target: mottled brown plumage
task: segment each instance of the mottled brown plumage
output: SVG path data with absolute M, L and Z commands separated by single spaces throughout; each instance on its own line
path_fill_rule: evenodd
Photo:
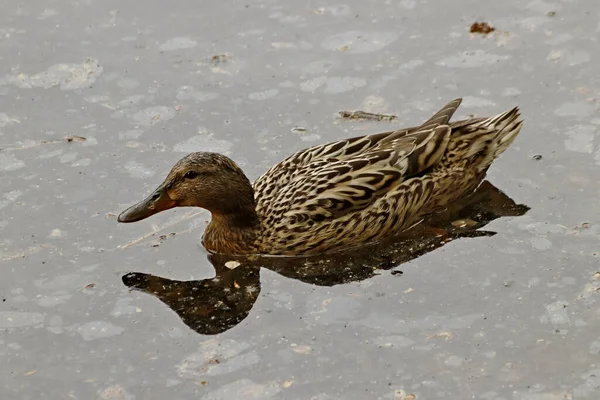
M 230 254 L 306 255 L 352 247 L 398 233 L 419 222 L 424 216 L 444 209 L 446 205 L 470 193 L 479 185 L 492 162 L 512 143 L 523 125 L 517 108 L 490 118 L 475 118 L 448 123 L 462 100 L 458 99 L 449 103 L 421 126 L 349 139 L 312 147 L 296 153 L 270 169 L 252 185 L 238 166 L 230 159 L 220 154 L 200 152 L 190 154 L 177 163 L 161 186 L 147 199 L 119 215 L 120 222 L 133 222 L 174 206 L 199 206 L 210 211 L 213 217 L 203 237 L 204 246 L 211 252 Z

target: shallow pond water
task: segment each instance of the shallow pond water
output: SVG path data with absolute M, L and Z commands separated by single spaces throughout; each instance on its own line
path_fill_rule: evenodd
M 289 2 L 273 1 L 202 3 L 185 1 L 172 5 L 153 0 L 142 3 L 55 0 L 3 4 L 0 19 L 0 261 L 4 277 L 0 282 L 0 386 L 2 399 L 404 399 L 523 399 L 527 400 L 598 399 L 600 395 L 600 286 L 598 201 L 600 173 L 600 78 L 597 73 L 600 6 L 593 0 L 557 2 L 403 1 Z M 421 123 L 449 99 L 465 98 L 457 116 L 490 116 L 519 104 L 526 123 L 518 139 L 490 170 L 477 202 L 461 204 L 397 242 L 319 259 L 210 259 L 198 243 L 209 214 L 191 209 L 172 210 L 132 225 L 116 224 L 116 214 L 151 191 L 180 157 L 194 150 L 218 151 L 236 160 L 252 180 L 295 150 L 341 138 Z M 396 115 L 397 120 L 344 121 L 337 113 L 348 110 Z M 469 33 L 471 24 L 485 20 L 496 29 L 488 34 Z

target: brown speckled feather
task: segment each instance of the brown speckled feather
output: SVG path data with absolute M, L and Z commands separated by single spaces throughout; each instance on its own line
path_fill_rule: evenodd
M 425 215 L 436 211 L 478 186 L 490 164 L 514 139 L 522 124 L 515 109 L 488 119 L 482 118 L 467 120 L 449 124 L 449 120 L 462 101 L 458 99 L 449 103 L 421 126 L 396 131 L 364 136 L 312 147 L 294 154 L 272 168 L 254 183 L 256 207 L 261 223 L 262 233 L 255 244 L 257 252 L 275 254 L 308 254 L 357 245 L 406 229 L 419 221 Z

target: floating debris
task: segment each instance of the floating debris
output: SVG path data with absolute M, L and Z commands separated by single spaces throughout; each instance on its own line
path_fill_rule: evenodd
M 308 354 L 312 352 L 312 348 L 310 346 L 306 345 L 298 345 L 294 343 L 291 345 L 293 351 L 298 354 Z
M 538 161 L 542 159 L 543 158 L 542 155 L 537 154 L 533 156 L 532 159 Z
M 428 336 L 427 339 L 437 339 L 441 338 L 447 341 L 452 339 L 454 338 L 454 334 L 450 332 L 446 331 L 442 331 L 444 332 L 441 332 Z
M 338 113 L 340 117 L 345 119 L 362 120 L 388 121 L 397 120 L 397 115 L 383 114 L 372 113 L 361 111 L 341 111 Z
M 225 263 L 225 265 L 226 267 L 232 270 L 236 268 L 241 265 L 241 263 L 236 261 L 229 261 Z
M 573 228 L 575 230 L 589 229 L 590 225 L 590 223 L 589 222 L 585 222 Z
M 218 65 L 222 63 L 225 63 L 229 61 L 231 57 L 228 53 L 223 53 L 225 54 L 220 54 L 214 55 L 211 57 L 211 61 L 214 66 Z
M 450 222 L 452 226 L 456 228 L 469 228 L 474 226 L 477 225 L 477 222 L 473 220 L 469 219 L 461 219 Z
M 391 273 L 393 275 L 402 275 L 403 273 L 403 271 L 399 270 L 392 270 Z
M 107 388 L 100 394 L 100 398 L 104 400 L 108 400 L 127 399 L 134 398 L 127 393 L 125 389 L 118 385 L 114 385 Z
M 171 237 L 177 234 L 174 232 L 171 233 L 162 235 L 159 236 L 159 239 L 163 241 L 167 239 L 169 237 Z
M 470 33 L 478 34 L 487 35 L 497 30 L 486 22 L 474 22 L 470 27 Z
M 399 390 L 395 390 L 394 395 L 394 400 L 415 400 L 417 399 L 416 395 L 411 393 L 410 394 L 406 394 L 408 393 L 404 390 L 400 389 Z
M 556 16 L 556 11 L 549 11 L 547 14 L 548 17 L 552 17 Z
M 306 132 L 307 130 L 306 128 L 302 127 L 294 127 L 290 130 L 293 132 Z
M 288 388 L 292 386 L 294 381 L 292 380 L 288 380 L 284 382 L 282 386 L 284 387 L 282 388 Z
M 80 142 L 85 141 L 88 139 L 86 138 L 81 136 L 73 135 L 71 136 L 69 136 L 64 139 L 65 141 L 70 143 L 73 142 Z
M 571 319 L 569 315 L 566 310 L 569 305 L 559 301 L 552 303 L 545 306 L 547 315 L 546 314 L 545 322 L 549 322 L 555 325 L 568 325 L 571 323 Z M 558 330 L 557 328 L 557 333 L 559 333 Z
M 91 283 L 87 285 L 83 288 L 86 289 L 91 289 L 95 287 L 96 285 L 95 283 Z

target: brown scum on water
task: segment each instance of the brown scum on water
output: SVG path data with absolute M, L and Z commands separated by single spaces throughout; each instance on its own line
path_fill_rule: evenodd
M 478 34 L 487 35 L 497 30 L 486 22 L 474 22 L 470 27 L 470 33 Z

